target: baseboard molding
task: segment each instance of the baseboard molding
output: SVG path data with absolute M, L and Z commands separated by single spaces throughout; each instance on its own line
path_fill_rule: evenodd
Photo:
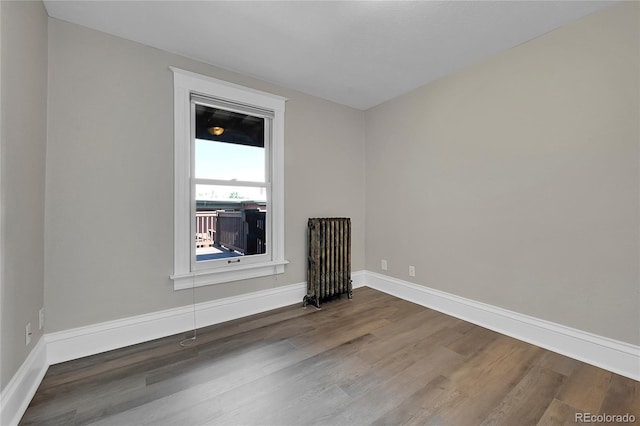
M 28 406 L 43 378 L 48 368 L 46 343 L 44 338 L 40 338 L 24 362 L 3 390 L 0 396 L 0 425 L 11 426 L 17 425 Z
M 194 306 L 184 306 L 162 311 L 86 326 L 45 335 L 47 346 L 47 360 L 50 365 L 104 352 L 191 330 L 194 322 Z M 196 326 L 200 328 L 290 305 L 301 302 L 306 292 L 306 283 L 298 283 L 217 300 L 199 303 L 195 305 Z M 356 271 L 351 274 L 354 288 L 365 286 L 365 271 Z
M 533 344 L 640 381 L 640 347 L 546 321 L 365 270 L 352 273 L 353 288 L 367 286 L 403 299 L 419 304 Z M 193 305 L 47 334 L 40 339 L 21 367 L 1 394 L 0 424 L 12 426 L 18 424 L 44 376 L 49 365 L 67 361 L 191 330 L 193 326 Z M 197 327 L 203 327 L 302 302 L 306 289 L 306 283 L 299 283 L 197 304 L 195 308 Z
M 351 276 L 352 282 L 352 286 L 354 289 L 366 286 L 366 283 L 367 271 L 363 270 L 359 271 L 352 272 Z
M 194 308 L 196 325 L 200 328 L 258 313 L 301 302 L 305 294 L 305 283 L 279 287 L 232 297 L 199 303 L 194 306 L 186 306 L 97 324 L 54 333 L 46 334 L 48 361 L 50 365 L 104 352 L 191 330 L 194 324 Z
M 372 272 L 366 271 L 365 281 L 367 286 L 389 294 L 461 319 L 535 345 L 636 380 L 640 380 L 640 346 L 633 345 L 562 325 L 465 298 L 405 281 Z

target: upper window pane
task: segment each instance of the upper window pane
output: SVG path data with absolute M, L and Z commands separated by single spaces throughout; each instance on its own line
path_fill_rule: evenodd
M 195 139 L 195 178 L 251 182 L 266 182 L 265 163 L 265 119 L 263 118 L 210 107 L 205 105 L 195 104 Z

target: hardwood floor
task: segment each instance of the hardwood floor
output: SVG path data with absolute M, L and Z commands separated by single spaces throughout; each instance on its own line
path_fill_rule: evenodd
M 325 303 L 322 310 L 292 306 L 201 329 L 194 347 L 182 348 L 179 344 L 185 335 L 173 336 L 65 363 L 51 366 L 22 420 L 21 425 L 365 425 L 494 425 L 549 425 L 574 424 L 575 413 L 633 414 L 640 423 L 640 383 L 371 289 L 356 289 L 353 299 Z

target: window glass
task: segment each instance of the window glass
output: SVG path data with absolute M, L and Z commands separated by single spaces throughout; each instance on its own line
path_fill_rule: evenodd
M 206 105 L 194 101 L 195 124 L 193 189 L 195 200 L 195 262 L 217 261 L 222 265 L 231 258 L 267 253 L 267 200 L 269 200 L 266 170 L 265 118 Z
M 233 144 L 196 139 L 195 148 L 196 152 L 195 173 L 195 178 L 211 179 L 245 181 L 248 182 L 265 182 L 265 165 L 264 148 L 253 147 Z
M 248 182 L 265 182 L 265 119 L 212 107 L 196 104 L 195 109 L 196 118 L 195 145 L 195 177 L 203 179 L 228 180 L 234 180 Z

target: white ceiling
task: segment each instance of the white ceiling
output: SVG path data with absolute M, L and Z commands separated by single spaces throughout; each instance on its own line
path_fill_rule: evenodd
M 366 109 L 536 37 L 610 5 L 610 1 L 325 1 L 84 1 L 44 1 L 50 16 L 138 42 L 360 109 Z

